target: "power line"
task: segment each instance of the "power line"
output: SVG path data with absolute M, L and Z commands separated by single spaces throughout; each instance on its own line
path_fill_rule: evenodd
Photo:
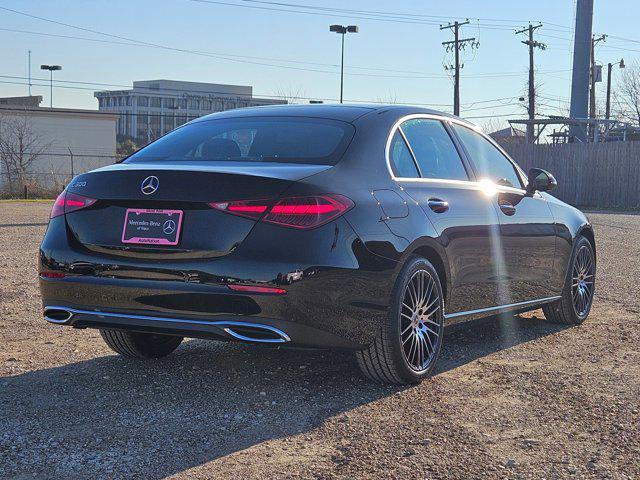
M 89 91 L 93 91 L 96 89 L 80 85 L 109 86 L 124 88 L 133 88 L 129 85 L 90 82 L 66 80 L 55 80 L 54 83 L 70 83 L 74 85 L 62 85 L 56 84 L 56 88 L 60 88 Z M 260 98 L 285 99 L 308 100 L 318 99 L 336 103 L 339 99 L 331 98 L 313 97 L 274 95 L 265 95 L 257 94 L 253 99 Z M 465 108 L 470 111 L 476 109 L 475 106 L 495 102 L 513 101 L 517 96 L 486 99 L 469 102 L 464 104 Z M 451 107 L 451 104 L 433 103 L 421 103 L 409 101 L 400 103 L 411 105 L 437 107 Z M 225 95 L 225 98 L 245 100 L 250 100 L 253 98 L 239 96 L 237 97 L 228 97 L 228 92 L 215 91 L 207 93 Z M 383 105 L 389 102 L 366 100 L 356 100 L 350 99 L 349 102 L 379 104 Z M 28 80 L 28 78 L 23 76 L 16 76 L 0 75 L 0 78 L 4 78 L 14 80 Z M 150 87 L 137 86 L 135 88 L 158 94 L 158 90 Z M 27 85 L 23 82 L 5 81 L 0 81 L 0 83 L 22 85 Z M 162 89 L 182 93 L 184 93 L 184 90 L 175 88 Z M 32 77 L 31 81 L 46 81 L 48 79 Z M 34 86 L 39 86 L 46 87 L 46 84 L 33 83 Z M 495 106 L 499 107 L 505 104 L 499 103 Z M 201 94 L 204 92 L 194 92 L 193 93 Z
M 182 49 L 177 50 L 181 52 L 206 56 L 218 59 L 231 61 L 239 63 L 246 63 L 272 67 L 330 74 L 336 74 L 334 71 L 279 65 L 261 62 L 246 61 L 242 58 L 288 63 L 338 68 L 339 66 L 335 64 L 301 61 L 268 57 L 262 57 Z M 382 75 L 367 73 L 346 72 L 345 75 L 384 78 L 415 79 L 445 79 L 449 76 L 426 72 L 363 66 L 349 66 L 350 69 L 366 70 L 388 72 L 407 73 L 416 75 Z M 1 31 L 76 40 L 118 45 L 165 49 L 166 48 L 141 43 L 109 40 L 59 34 L 4 28 L 0 28 Z M 495 78 L 507 76 L 519 76 L 522 72 L 509 71 L 505 72 L 487 72 L 468 75 L 472 78 Z M 568 69 L 549 71 L 548 73 L 557 73 L 569 71 Z
M 276 6 L 278 11 L 286 11 L 292 13 L 297 13 L 323 15 L 350 14 L 350 18 L 356 18 L 351 15 L 363 15 L 377 17 L 376 19 L 382 20 L 391 18 L 405 20 L 410 23 L 414 23 L 420 20 L 425 23 L 434 24 L 446 20 L 452 19 L 452 16 L 442 15 L 433 15 L 410 13 L 404 13 L 374 10 L 363 10 L 328 7 L 296 3 L 259 0 L 236 0 L 236 4 L 228 1 L 200 0 L 189 0 L 198 3 L 206 3 L 246 8 L 250 8 L 268 10 L 274 10 Z M 505 25 L 497 24 L 483 23 L 482 26 L 492 27 L 499 29 L 509 30 L 516 25 L 527 21 L 520 19 L 512 19 L 490 18 L 468 17 L 479 22 L 499 22 Z M 563 29 L 557 31 L 571 31 L 570 27 L 549 22 L 545 22 L 551 25 Z M 306 10 L 310 10 L 311 12 L 300 11 L 300 9 Z M 434 23 L 433 20 L 439 20 Z
M 506 97 L 495 99 L 483 100 L 470 103 L 468 108 L 464 108 L 467 112 L 500 108 L 508 106 L 517 105 L 517 102 L 512 102 L 516 97 Z M 169 116 L 180 116 L 192 118 L 198 117 L 194 115 L 187 115 L 187 111 L 185 110 L 176 115 L 175 111 L 171 110 L 161 113 L 137 112 L 139 113 L 127 112 L 109 111 L 107 110 L 95 111 L 87 110 L 89 111 L 76 112 L 80 114 L 88 113 L 105 114 L 110 114 L 124 116 L 164 117 Z M 450 107 L 450 105 L 428 103 L 402 102 L 406 104 L 429 107 Z M 350 102 L 359 103 L 366 103 L 383 105 L 387 103 L 385 102 L 362 100 L 349 100 Z M 0 112 L 5 110 L 14 111 L 25 111 L 25 108 L 15 108 L 1 107 Z M 75 113 L 63 109 L 48 109 L 43 112 L 54 112 Z M 506 101 L 509 103 L 501 103 L 479 107 L 474 107 L 474 105 L 496 102 Z M 0 81 L 0 83 L 21 84 L 25 84 L 21 82 L 8 82 Z M 36 86 L 46 86 L 43 84 L 33 84 Z M 326 99 L 329 101 L 336 101 L 336 99 Z M 75 87 L 66 87 L 70 89 Z M 88 89 L 79 87 L 79 89 Z

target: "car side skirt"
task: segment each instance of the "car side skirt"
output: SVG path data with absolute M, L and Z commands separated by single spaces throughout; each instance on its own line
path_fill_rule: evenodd
M 545 304 L 551 303 L 560 299 L 560 296 L 553 296 L 544 298 L 521 302 L 473 310 L 445 314 L 445 320 L 447 324 L 454 324 L 478 318 L 485 317 L 507 312 L 524 311 L 533 309 Z

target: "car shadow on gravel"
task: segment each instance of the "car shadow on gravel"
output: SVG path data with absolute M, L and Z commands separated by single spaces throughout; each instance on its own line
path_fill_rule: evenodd
M 403 388 L 375 384 L 363 379 L 350 353 L 270 349 L 192 340 L 186 342 L 169 358 L 148 362 L 135 362 L 115 356 L 105 356 L 53 368 L 21 374 L 2 379 L 0 427 L 0 477 L 31 474 L 37 477 L 129 477 L 160 478 L 186 470 L 270 439 L 290 436 L 310 431 L 328 419 L 397 392 Z M 488 319 L 447 330 L 445 346 L 436 376 L 488 354 L 558 332 L 562 327 L 535 319 L 508 316 Z

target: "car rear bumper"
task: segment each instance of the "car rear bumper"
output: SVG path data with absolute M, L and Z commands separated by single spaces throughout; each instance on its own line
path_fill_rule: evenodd
M 296 291 L 289 291 L 287 295 L 249 295 L 231 292 L 224 286 L 193 285 L 151 281 L 102 279 L 93 277 L 67 277 L 62 279 L 40 279 L 44 319 L 51 323 L 79 328 L 106 328 L 203 338 L 316 348 L 336 348 L 357 349 L 367 344 L 386 314 L 385 306 L 354 301 L 352 296 L 342 296 L 341 302 L 315 300 L 315 306 L 307 302 L 296 303 Z
M 282 345 L 327 348 L 362 348 L 370 343 L 387 317 L 389 299 L 396 273 L 396 263 L 371 255 L 343 219 L 309 233 L 313 237 L 305 242 L 317 248 L 304 248 L 304 243 L 293 246 L 279 237 L 281 228 L 260 238 L 267 239 L 258 244 L 249 238 L 231 254 L 220 258 L 205 260 L 182 260 L 169 257 L 165 260 L 144 260 L 97 254 L 76 245 L 60 219 L 53 219 L 40 250 L 40 285 L 43 307 L 69 310 L 73 314 L 65 324 L 81 328 L 117 328 L 187 336 L 251 341 L 240 337 L 250 337 L 228 327 L 232 321 L 279 329 L 289 339 L 278 343 Z M 275 287 L 285 290 L 283 295 L 230 290 L 232 284 Z

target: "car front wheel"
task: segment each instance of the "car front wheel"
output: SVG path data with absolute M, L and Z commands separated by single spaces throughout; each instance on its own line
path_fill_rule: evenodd
M 586 319 L 591 309 L 595 287 L 596 264 L 593 247 L 587 238 L 579 237 L 575 244 L 570 265 L 566 277 L 561 299 L 551 304 L 543 306 L 543 311 L 547 320 L 558 323 L 569 324 L 580 324 Z
M 405 265 L 399 275 L 393 291 L 388 320 L 381 328 L 372 344 L 366 349 L 356 352 L 356 357 L 360 367 L 366 376 L 376 381 L 399 384 L 417 383 L 432 372 L 441 349 L 444 329 L 444 298 L 440 280 L 436 270 L 428 260 L 420 257 L 413 257 Z

